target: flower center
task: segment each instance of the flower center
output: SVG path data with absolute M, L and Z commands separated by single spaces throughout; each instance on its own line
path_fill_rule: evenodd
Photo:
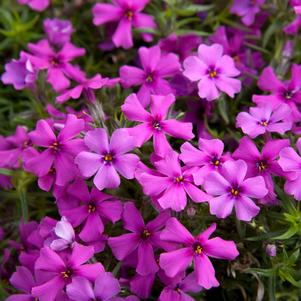
M 146 82 L 150 83 L 153 82 L 153 76 L 152 75 L 148 75 L 146 78 Z
M 193 246 L 194 253 L 197 255 L 200 255 L 202 253 L 203 249 L 199 242 L 196 242 Z
M 60 61 L 58 57 L 54 57 L 50 60 L 52 61 L 50 62 L 53 67 L 58 67 L 60 63 Z
M 153 124 L 153 128 L 157 130 L 161 130 L 161 126 L 159 122 L 155 121 Z
M 88 212 L 90 213 L 95 212 L 96 208 L 97 207 L 93 204 L 89 204 L 88 207 Z
M 184 180 L 182 175 L 177 177 L 176 176 L 175 181 L 178 183 L 184 182 L 182 181 Z
M 291 91 L 285 91 L 284 95 L 283 95 L 286 100 L 288 100 L 292 99 L 293 95 L 293 92 Z
M 212 164 L 217 167 L 220 165 L 220 160 L 217 158 L 213 158 L 211 161 Z
M 129 20 L 131 21 L 133 17 L 133 15 L 134 15 L 132 11 L 128 11 L 125 13 L 125 17 Z
M 104 157 L 104 161 L 107 162 L 111 162 L 113 160 L 113 156 L 110 154 L 106 154 Z
M 256 163 L 256 165 L 259 170 L 260 171 L 264 171 L 267 167 L 267 166 L 266 162 L 262 161 L 260 161 Z
M 175 290 L 177 293 L 181 293 L 181 289 L 178 287 L 176 287 Z
M 232 188 L 231 191 L 231 195 L 235 197 L 237 197 L 239 195 L 239 191 L 238 188 Z
M 265 127 L 267 127 L 269 123 L 267 120 L 263 120 L 260 122 L 260 126 L 261 125 Z
M 151 233 L 146 229 L 144 229 L 141 236 L 142 236 L 142 240 L 143 238 L 144 240 L 149 238 L 151 235 Z
M 217 76 L 217 71 L 214 69 L 209 69 L 208 72 L 210 78 L 216 78 Z
M 56 140 L 50 147 L 51 148 L 55 151 L 58 151 L 59 149 L 59 144 Z
M 65 270 L 67 271 L 61 272 L 62 277 L 65 279 L 66 279 L 70 278 L 71 274 L 72 274 L 70 270 Z

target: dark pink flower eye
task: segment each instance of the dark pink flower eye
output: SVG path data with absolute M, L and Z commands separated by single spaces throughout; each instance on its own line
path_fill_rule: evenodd
M 69 279 L 71 277 L 72 273 L 70 270 L 66 270 L 66 271 L 61 272 L 61 276 L 62 274 L 63 279 Z
M 203 250 L 203 249 L 200 243 L 198 242 L 196 242 L 193 246 L 194 253 L 197 255 L 198 255 L 202 254 Z
M 148 239 L 151 235 L 152 234 L 148 231 L 150 230 L 144 229 L 141 236 L 142 238 L 143 239 L 145 240 Z
M 125 15 L 126 18 L 131 21 L 133 17 L 133 15 L 134 15 L 132 11 L 131 12 L 130 10 L 126 12 Z
M 238 188 L 232 188 L 231 191 L 231 195 L 235 197 L 237 197 L 239 195 L 239 191 Z

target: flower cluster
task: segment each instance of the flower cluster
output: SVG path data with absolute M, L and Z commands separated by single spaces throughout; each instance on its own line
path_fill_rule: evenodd
M 262 37 L 256 20 L 262 18 L 266 1 L 234 1 L 226 12 L 239 17 L 237 22 L 242 22 L 241 29 L 227 25 L 218 27 L 205 39 L 192 33 L 180 35 L 177 31 L 159 40 L 161 21 L 151 14 L 156 5 L 150 0 L 113 0 L 94 4 L 87 12 L 101 37 L 105 35 L 112 53 L 106 63 L 113 61 L 118 67 L 115 73 L 95 64 L 85 39 L 73 39 L 82 25 L 58 18 L 45 18 L 43 22 L 44 38 L 27 44 L 27 50 L 20 51 L 19 58 L 6 62 L 1 82 L 25 93 L 41 111 L 33 117 L 29 126 L 17 125 L 14 135 L 0 136 L 0 186 L 6 190 L 14 190 L 21 196 L 22 218 L 19 226 L 20 240 L 13 236 L 5 249 L 4 264 L 18 256 L 18 264 L 9 273 L 0 265 L 0 276 L 4 275 L 15 289 L 10 288 L 7 301 L 25 300 L 58 301 L 113 301 L 128 300 L 189 301 L 224 282 L 235 281 L 236 273 L 249 271 L 237 268 L 241 259 L 245 264 L 248 260 L 243 239 L 227 229 L 235 224 L 240 234 L 248 227 L 263 230 L 256 223 L 267 209 L 280 205 L 279 191 L 301 202 L 301 138 L 295 139 L 300 133 L 301 104 L 301 65 L 291 64 L 290 80 L 274 66 L 269 66 L 255 42 Z M 39 12 L 56 5 L 55 1 L 18 0 Z M 296 20 L 285 28 L 286 33 L 296 32 L 300 22 L 301 1 L 291 1 L 297 15 Z M 26 203 L 26 192 L 41 195 L 44 202 Z M 267 253 L 276 258 L 276 246 L 266 243 Z M 205 10 L 211 8 L 197 4 L 179 15 L 185 15 L 201 7 Z M 200 23 L 204 16 L 196 15 Z M 172 6 L 174 15 L 179 9 Z M 256 93 L 250 89 L 257 85 Z M 229 120 L 229 110 L 234 118 Z

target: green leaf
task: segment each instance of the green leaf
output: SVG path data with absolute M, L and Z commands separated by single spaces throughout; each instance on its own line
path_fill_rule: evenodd
M 203 12 L 211 10 L 214 6 L 215 5 L 189 5 L 185 8 L 181 8 L 181 9 L 176 8 L 175 10 L 177 15 L 182 16 L 187 16 L 194 15 L 200 12 Z
M 269 277 L 273 275 L 275 275 L 275 270 L 273 269 L 268 269 L 254 268 L 251 268 L 247 269 L 243 272 L 250 273 L 255 273 L 261 276 L 265 277 Z
M 8 176 L 12 176 L 13 175 L 13 171 L 9 169 L 1 168 L 0 169 L 0 174 Z
M 278 240 L 285 240 L 290 238 L 295 235 L 298 231 L 298 229 L 294 227 L 290 227 L 292 228 L 289 228 L 286 232 L 279 236 L 273 237 L 273 239 Z
M 226 124 L 230 124 L 229 123 L 228 111 L 226 101 L 224 97 L 220 98 L 217 102 L 218 110 L 221 116 Z

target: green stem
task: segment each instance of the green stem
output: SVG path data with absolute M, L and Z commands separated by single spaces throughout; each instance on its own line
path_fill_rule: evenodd
M 28 205 L 27 201 L 26 192 L 24 188 L 20 188 L 18 191 L 20 199 L 21 209 L 21 214 L 24 222 L 26 223 L 28 220 Z

